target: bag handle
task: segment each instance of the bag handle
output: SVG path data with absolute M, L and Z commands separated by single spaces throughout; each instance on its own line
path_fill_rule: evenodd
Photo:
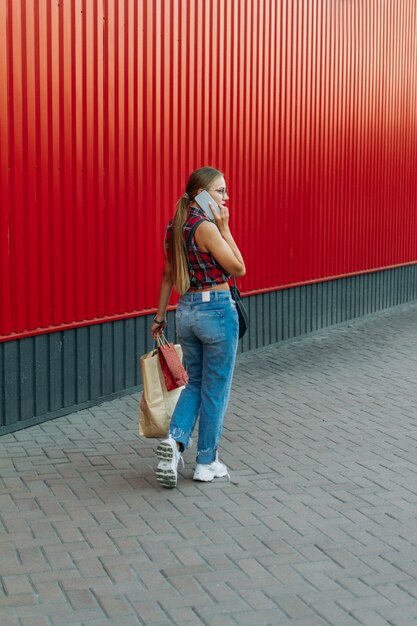
M 153 355 L 157 354 L 158 350 L 158 348 L 169 343 L 163 332 L 160 333 L 160 334 L 156 336 L 154 340 L 154 344 Z
M 157 345 L 157 347 L 160 347 L 169 343 L 163 332 L 162 332 L 156 337 L 155 341 Z
M 188 253 L 188 249 L 195 232 L 200 224 L 206 221 L 210 221 L 203 218 L 202 218 L 193 224 L 185 242 L 186 253 Z

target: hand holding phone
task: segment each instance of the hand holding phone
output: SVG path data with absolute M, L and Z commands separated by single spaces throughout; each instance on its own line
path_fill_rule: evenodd
M 205 190 L 204 190 L 194 198 L 198 204 L 204 211 L 210 220 L 214 221 L 213 211 L 212 213 L 212 206 L 218 215 L 220 214 L 220 210 L 218 206 L 210 194 Z M 209 205 L 210 202 L 211 208 Z

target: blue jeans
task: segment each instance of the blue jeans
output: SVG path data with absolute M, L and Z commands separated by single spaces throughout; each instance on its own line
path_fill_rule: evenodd
M 182 392 L 172 416 L 170 427 L 170 435 L 185 448 L 191 445 L 191 436 L 199 416 L 199 429 L 197 451 L 197 463 L 209 464 L 216 459 L 218 444 L 222 433 L 223 421 L 229 399 L 238 342 L 238 317 L 235 304 L 228 291 L 215 290 L 208 292 L 189 292 L 181 296 L 176 314 L 178 340 L 183 350 L 184 358 L 189 377 L 189 382 Z

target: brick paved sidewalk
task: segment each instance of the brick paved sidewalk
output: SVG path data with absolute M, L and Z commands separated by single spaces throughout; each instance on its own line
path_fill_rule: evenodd
M 272 347 L 239 357 L 231 406 L 226 420 L 222 456 L 238 485 L 219 479 L 213 485 L 192 482 L 193 454 L 189 450 L 177 490 L 160 489 L 153 475 L 155 440 L 141 440 L 137 434 L 138 394 L 0 438 L 0 626 L 216 625 L 373 626 L 409 626 L 417 622 L 417 305 L 411 305 L 298 341 Z

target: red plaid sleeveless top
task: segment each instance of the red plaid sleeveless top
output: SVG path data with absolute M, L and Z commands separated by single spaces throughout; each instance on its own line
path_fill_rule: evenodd
M 190 290 L 198 290 L 207 289 L 223 282 L 228 282 L 231 276 L 215 259 L 211 253 L 200 250 L 197 245 L 193 235 L 187 251 L 188 255 L 190 282 Z M 184 226 L 183 232 L 184 244 L 186 241 L 189 233 L 193 225 L 198 221 L 202 219 L 208 219 L 203 209 L 189 206 L 187 220 Z M 170 258 L 171 252 L 172 228 L 172 219 L 166 228 L 165 242 L 168 258 Z

